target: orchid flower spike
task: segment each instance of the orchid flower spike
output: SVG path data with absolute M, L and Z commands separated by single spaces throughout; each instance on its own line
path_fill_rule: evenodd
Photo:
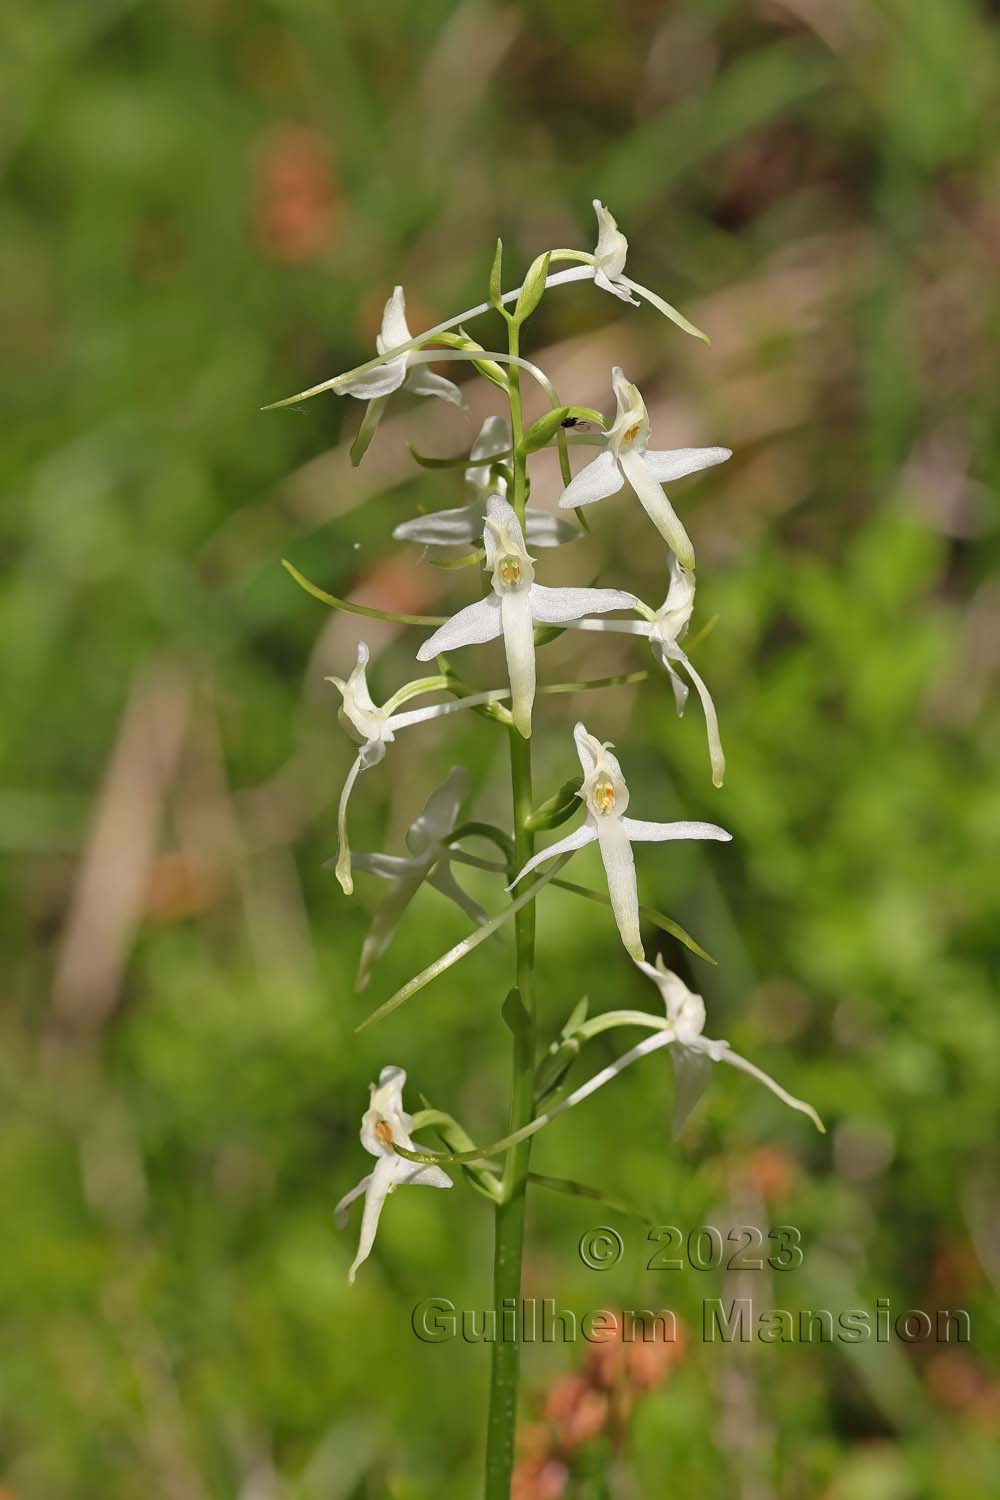
M 559 501 L 560 508 L 578 508 L 616 494 L 628 483 L 659 532 L 685 569 L 694 568 L 694 550 L 686 531 L 662 489 L 661 485 L 726 461 L 731 455 L 731 450 L 721 447 L 647 451 L 650 425 L 645 404 L 636 386 L 626 379 L 620 366 L 612 370 L 612 382 L 617 405 L 616 419 L 606 434 L 606 450 L 579 472 L 564 491 Z
M 481 537 L 484 505 L 490 492 L 506 496 L 506 480 L 492 472 L 491 465 L 480 460 L 508 454 L 512 446 L 509 428 L 502 417 L 494 415 L 486 419 L 470 452 L 470 465 L 465 471 L 465 483 L 473 498 L 466 505 L 417 517 L 398 525 L 393 532 L 393 538 L 439 547 L 469 546 L 478 542 Z M 526 511 L 526 538 L 529 546 L 552 547 L 579 538 L 583 532 L 574 523 L 529 506 Z
M 445 684 L 441 677 L 418 679 L 403 686 L 381 708 L 372 701 L 365 672 L 371 655 L 365 642 L 359 642 L 356 664 L 346 681 L 338 677 L 328 677 L 343 697 L 339 717 L 345 728 L 361 745 L 343 786 L 338 807 L 338 850 L 335 872 L 345 894 L 352 893 L 351 857 L 347 834 L 347 808 L 354 785 L 360 773 L 380 763 L 399 730 L 455 711 L 510 697 L 506 689 L 489 691 L 424 707 L 404 713 L 396 712 L 403 703 L 421 694 L 442 690 Z
M 350 1205 L 363 1194 L 365 1201 L 358 1249 L 348 1274 L 348 1281 L 353 1284 L 358 1268 L 368 1257 L 372 1249 L 385 1199 L 398 1185 L 428 1186 L 438 1188 L 451 1188 L 453 1182 L 440 1167 L 412 1162 L 395 1153 L 396 1144 L 412 1151 L 414 1144 L 410 1135 L 414 1118 L 403 1110 L 402 1093 L 407 1074 L 400 1067 L 388 1066 L 381 1070 L 377 1085 L 371 1085 L 370 1104 L 362 1119 L 360 1134 L 361 1143 L 370 1154 L 377 1158 L 375 1168 L 337 1203 L 335 1213 L 338 1228 L 346 1225 Z
M 456 384 L 431 371 L 422 363 L 410 364 L 416 351 L 412 350 L 388 360 L 362 375 L 339 380 L 336 387 L 338 393 L 351 395 L 361 400 L 370 401 L 385 397 L 403 386 L 415 395 L 437 397 L 459 407 L 465 407 L 465 399 Z M 376 350 L 380 354 L 411 342 L 413 337 L 406 321 L 403 286 L 397 285 L 384 308 L 380 332 L 376 339 Z
M 619 229 L 614 217 L 597 198 L 593 202 L 598 224 L 598 239 L 594 254 L 594 281 L 597 286 L 623 301 L 638 306 L 640 298 L 648 302 L 686 332 L 708 343 L 707 336 L 662 298 L 623 274 L 629 242 Z
M 534 624 L 566 626 L 590 613 L 635 608 L 635 596 L 619 590 L 586 588 L 552 588 L 534 583 L 534 561 L 527 553 L 521 526 L 511 505 L 496 493 L 488 498 L 484 541 L 487 568 L 492 570 L 492 594 L 461 610 L 424 642 L 416 655 L 421 662 L 462 646 L 504 638 L 511 688 L 513 721 L 525 738 L 530 737 L 532 708 L 535 692 Z
M 617 759 L 611 752 L 611 746 L 598 741 L 578 722 L 573 733 L 584 777 L 579 796 L 588 810 L 585 822 L 572 833 L 529 859 L 512 882 L 511 888 L 542 862 L 598 841 L 607 879 L 612 908 L 625 949 L 637 963 L 645 960 L 640 934 L 638 897 L 632 843 L 686 839 L 730 841 L 732 836 L 716 824 L 696 821 L 660 823 L 635 820 L 624 816 L 630 796 Z
M 678 716 L 683 715 L 689 692 L 687 684 L 674 667 L 674 663 L 681 665 L 693 683 L 700 699 L 705 717 L 713 784 L 722 787 L 725 771 L 725 760 L 715 707 L 707 686 L 680 645 L 687 633 L 694 606 L 695 574 L 684 570 L 675 556 L 671 556 L 667 594 L 661 607 L 645 620 L 582 620 L 574 628 L 595 631 L 608 631 L 647 636 L 654 658 L 667 672 L 673 689 Z
M 388 947 L 408 905 L 424 882 L 452 900 L 479 926 L 489 920 L 488 914 L 457 884 L 450 867 L 451 851 L 449 841 L 462 806 L 469 793 L 469 776 L 464 768 L 454 766 L 442 785 L 432 793 L 420 815 L 409 827 L 405 840 L 411 854 L 402 857 L 378 853 L 359 853 L 351 857 L 352 870 L 365 871 L 391 882 L 390 890 L 376 911 L 362 949 L 355 989 L 360 991 L 367 985 L 373 966 Z
M 637 961 L 638 968 L 657 985 L 675 1038 L 670 1049 L 674 1067 L 676 1087 L 674 1119 L 674 1134 L 679 1133 L 706 1085 L 709 1062 L 724 1062 L 757 1079 L 790 1107 L 809 1116 L 820 1132 L 825 1134 L 825 1129 L 815 1109 L 807 1103 L 791 1095 L 763 1070 L 730 1049 L 728 1042 L 706 1038 L 703 1034 L 707 1011 L 702 997 L 690 991 L 681 978 L 666 967 L 658 954 L 655 967 L 644 960 Z

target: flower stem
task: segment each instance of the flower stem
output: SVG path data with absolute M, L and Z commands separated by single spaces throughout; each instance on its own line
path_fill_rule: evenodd
M 494 1302 L 498 1336 L 492 1347 L 484 1500 L 509 1500 L 516 1428 L 520 1353 L 519 1341 L 503 1339 L 505 1309 L 520 1309 L 526 1189 L 532 1140 L 520 1142 L 505 1158 L 501 1199 L 495 1210 L 494 1257 Z M 511 1133 L 520 1129 L 532 1120 L 535 1088 L 535 999 L 534 992 L 535 904 L 531 901 L 515 917 L 515 984 L 520 997 L 519 1015 L 508 1016 L 514 1038 L 510 1119 Z M 509 730 L 515 869 L 520 869 L 533 853 L 535 835 L 526 827 L 533 807 L 531 742 L 513 728 Z M 512 504 L 523 526 L 527 492 L 526 457 L 522 451 L 523 421 L 517 365 L 510 366 L 509 393 L 513 456 Z M 518 355 L 519 325 L 512 320 L 509 324 L 510 354 Z M 516 1311 L 513 1321 L 516 1335 L 521 1320 Z

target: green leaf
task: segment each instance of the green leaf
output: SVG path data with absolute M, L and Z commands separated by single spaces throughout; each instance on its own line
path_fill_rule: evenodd
M 377 431 L 388 396 L 382 396 L 369 401 L 357 433 L 350 449 L 350 461 L 355 468 L 359 466 Z
M 506 317 L 508 316 L 502 301 L 502 261 L 503 251 L 502 240 L 497 238 L 496 249 L 489 277 L 489 300 L 496 309 Z
M 677 939 L 694 954 L 715 967 L 718 962 L 692 938 L 683 927 L 655 909 L 641 904 L 639 910 L 641 917 Z M 572 882 L 557 879 L 552 882 L 557 887 L 587 899 L 610 906 L 610 898 L 607 894 L 578 885 Z
M 514 322 L 518 324 L 523 323 L 536 309 L 545 290 L 545 284 L 549 269 L 550 253 L 546 252 L 533 261 L 524 280 L 514 311 Z
M 303 590 L 329 607 L 361 616 L 402 624 L 428 626 L 445 623 L 446 617 L 402 614 L 385 611 L 356 604 L 328 593 L 311 582 L 288 559 L 282 559 L 282 566 Z
M 563 783 L 556 792 L 537 806 L 529 815 L 525 822 L 525 830 L 533 833 L 557 827 L 566 821 L 580 806 L 578 794 L 582 785 L 583 776 L 577 775 Z
M 656 1218 L 619 1199 L 609 1196 L 601 1190 L 571 1179 L 560 1178 L 529 1171 L 528 1180 L 535 1185 L 563 1194 L 585 1198 L 601 1203 L 615 1211 L 638 1220 L 646 1224 L 656 1223 Z

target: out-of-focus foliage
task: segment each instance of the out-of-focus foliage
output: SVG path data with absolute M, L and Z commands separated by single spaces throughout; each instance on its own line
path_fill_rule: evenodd
M 575 772 L 568 727 L 578 713 L 620 749 L 640 817 L 715 817 L 737 835 L 731 848 L 649 850 L 640 863 L 643 899 L 675 915 L 721 962 L 683 964 L 721 1034 L 819 1107 L 831 1129 L 825 1141 L 748 1080 L 719 1076 L 679 1146 L 668 1141 L 669 1067 L 654 1057 L 539 1138 L 533 1166 L 600 1186 L 670 1224 L 791 1222 L 802 1230 L 805 1264 L 751 1289 L 763 1306 L 968 1308 L 972 1343 L 725 1348 L 698 1337 L 701 1299 L 735 1291 L 714 1272 L 649 1272 L 645 1226 L 585 1200 L 532 1192 L 526 1292 L 572 1308 L 671 1306 L 693 1334 L 666 1387 L 644 1400 L 603 1478 L 573 1480 L 581 1494 L 734 1494 L 864 1500 L 984 1495 L 997 1490 L 1000 1163 L 997 1156 L 996 851 L 1000 830 L 996 477 L 997 35 L 986 0 L 784 0 L 598 4 L 588 0 L 382 0 L 376 5 L 27 0 L 8 9 L 2 70 L 0 312 L 6 335 L 2 629 L 6 668 L 2 929 L 9 954 L 2 1020 L 0 1481 L 18 1499 L 467 1497 L 477 1486 L 488 1354 L 476 1344 L 418 1342 L 409 1310 L 428 1295 L 480 1309 L 489 1301 L 489 1207 L 472 1193 L 405 1194 L 388 1204 L 375 1255 L 348 1290 L 354 1231 L 335 1233 L 330 1207 L 365 1166 L 356 1133 L 368 1081 L 388 1061 L 483 1140 L 504 1128 L 506 958 L 495 940 L 361 1039 L 355 1022 L 463 931 L 461 915 L 424 891 L 362 1001 L 350 989 L 375 882 L 349 903 L 320 863 L 334 848 L 334 799 L 350 756 L 324 676 L 351 663 L 360 621 L 331 617 L 279 568 L 284 553 L 337 595 L 430 613 L 469 600 L 473 574 L 437 572 L 385 539 L 403 516 L 461 500 L 459 476 L 413 468 L 404 447 L 459 453 L 476 421 L 397 401 L 360 472 L 346 462 L 360 407 L 331 397 L 265 417 L 258 406 L 365 358 L 391 285 L 404 283 L 413 328 L 481 299 L 498 233 L 511 269 L 551 244 L 592 245 L 591 197 L 606 199 L 631 239 L 631 266 L 712 335 L 711 350 L 583 285 L 552 292 L 531 325 L 533 348 L 568 401 L 607 406 L 612 362 L 644 385 L 658 446 L 726 442 L 735 458 L 675 494 L 700 554 L 699 620 L 721 616 L 697 656 L 719 706 L 730 771 L 713 794 L 696 705 L 678 725 L 666 683 L 540 702 L 538 794 Z M 391 849 L 448 764 L 471 767 L 480 813 L 504 819 L 502 735 L 470 714 L 427 729 L 365 780 L 352 809 L 354 847 Z M 553 1033 L 584 990 L 595 1008 L 653 1003 L 599 909 L 552 890 L 542 898 L 542 1020 Z M 545 563 L 549 582 L 594 577 L 661 599 L 660 555 L 624 498 L 595 512 L 596 537 Z M 549 679 L 645 666 L 633 641 L 587 636 L 544 648 Z M 586 1352 L 556 1344 L 525 1352 L 526 1416 Z M 380 691 L 411 675 L 418 633 L 368 629 Z M 588 1272 L 575 1253 L 581 1231 L 607 1219 L 627 1246 L 615 1271 Z M 542 456 L 536 494 L 550 503 L 558 478 Z M 497 888 L 475 873 L 469 887 L 496 910 Z M 500 657 L 481 654 L 477 680 L 492 685 Z M 498 393 L 477 382 L 475 419 Z

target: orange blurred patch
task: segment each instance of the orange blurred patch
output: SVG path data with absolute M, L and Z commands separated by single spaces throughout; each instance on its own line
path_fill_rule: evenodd
M 197 918 L 219 902 L 225 892 L 226 882 L 218 868 L 203 858 L 190 852 L 166 851 L 158 855 L 153 865 L 146 897 L 144 915 L 147 920 L 165 924 Z
M 747 1173 L 754 1187 L 767 1203 L 775 1203 L 787 1198 L 794 1184 L 797 1173 L 797 1161 L 791 1153 L 777 1146 L 765 1145 L 752 1152 L 747 1163 Z
M 290 264 L 306 263 L 328 251 L 334 240 L 337 223 L 338 192 L 329 144 L 319 132 L 304 126 L 279 126 L 266 133 L 257 148 L 252 194 L 252 213 L 256 239 L 267 257 Z

